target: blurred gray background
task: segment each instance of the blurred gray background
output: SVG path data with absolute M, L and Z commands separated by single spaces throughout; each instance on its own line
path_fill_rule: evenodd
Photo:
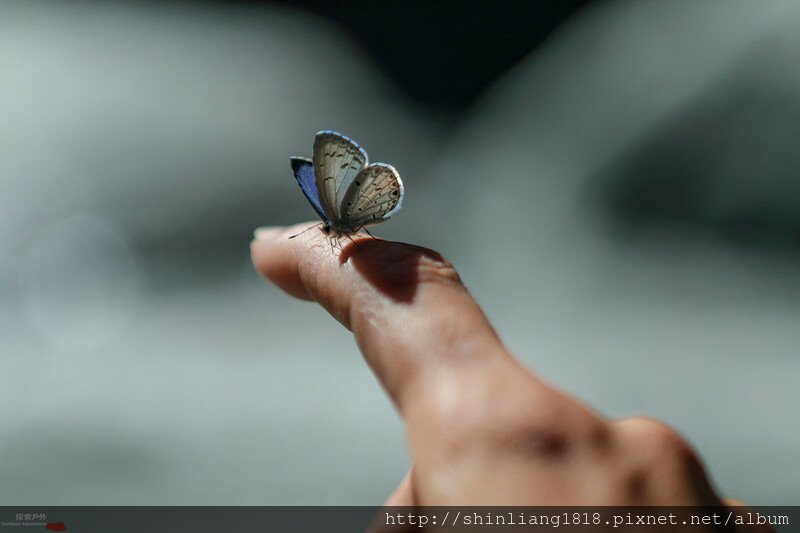
M 800 67 L 800 4 L 792 0 L 760 2 L 695 0 L 482 4 L 382 4 L 362 13 L 350 1 L 248 4 L 66 3 L 7 0 L 0 10 L 0 505 L 139 504 L 380 504 L 408 468 L 399 418 L 362 361 L 349 334 L 319 308 L 291 299 L 259 280 L 249 264 L 248 241 L 257 225 L 287 224 L 314 218 L 289 171 L 288 156 L 309 155 L 316 130 L 336 129 L 362 142 L 372 159 L 397 166 L 407 186 L 405 208 L 376 234 L 437 249 L 450 258 L 511 349 L 531 368 L 611 417 L 645 413 L 673 424 L 699 449 L 720 492 L 759 504 L 800 503 Z

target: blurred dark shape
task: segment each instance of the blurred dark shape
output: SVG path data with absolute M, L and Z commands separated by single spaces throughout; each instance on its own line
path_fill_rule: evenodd
M 789 63 L 782 69 L 780 49 L 765 44 L 750 52 L 719 79 L 713 80 L 691 100 L 673 112 L 656 128 L 633 145 L 620 157 L 600 171 L 594 186 L 604 207 L 619 230 L 630 236 L 653 227 L 678 223 L 729 241 L 745 245 L 776 247 L 795 247 L 800 243 L 800 150 L 800 102 L 797 98 L 800 80 Z
M 457 113 L 467 108 L 503 73 L 524 57 L 546 38 L 554 29 L 578 9 L 589 2 L 585 0 L 551 0 L 545 1 L 507 0 L 501 3 L 472 0 L 454 2 L 450 0 L 371 2 L 352 0 L 298 0 L 279 3 L 317 13 L 340 25 L 368 51 L 386 74 L 405 94 L 431 111 Z

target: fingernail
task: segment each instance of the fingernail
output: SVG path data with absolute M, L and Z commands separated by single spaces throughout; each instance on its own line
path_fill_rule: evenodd
M 265 226 L 254 229 L 254 238 L 257 240 L 270 238 L 274 234 L 281 230 L 282 228 L 275 226 Z

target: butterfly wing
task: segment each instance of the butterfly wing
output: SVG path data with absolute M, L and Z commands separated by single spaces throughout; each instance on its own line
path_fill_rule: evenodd
M 367 154 L 359 145 L 349 138 L 333 131 L 325 130 L 316 134 L 313 150 L 313 166 L 319 201 L 323 211 L 334 225 L 339 226 L 344 216 L 341 210 L 342 200 L 354 181 L 359 172 L 367 165 L 368 159 Z
M 318 215 L 323 221 L 328 222 L 329 220 L 324 211 L 320 202 L 316 185 L 314 172 L 313 161 L 307 158 L 293 157 L 290 160 L 292 170 L 297 181 L 303 193 Z
M 401 208 L 404 195 L 403 183 L 397 171 L 390 165 L 383 163 L 374 163 L 363 168 L 354 179 L 342 202 L 341 209 L 344 214 L 343 220 L 347 226 L 353 229 L 372 224 L 377 224 L 389 218 Z

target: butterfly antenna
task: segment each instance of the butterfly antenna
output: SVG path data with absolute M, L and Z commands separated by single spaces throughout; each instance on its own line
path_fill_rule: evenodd
M 298 233 L 287 238 L 292 239 L 314 228 L 319 226 L 324 223 L 320 223 L 313 225 Z

